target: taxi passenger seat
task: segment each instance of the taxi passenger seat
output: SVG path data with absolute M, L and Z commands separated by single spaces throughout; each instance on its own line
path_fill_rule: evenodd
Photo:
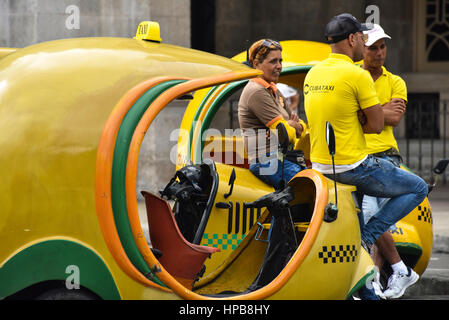
M 215 252 L 221 249 L 193 244 L 187 241 L 182 235 L 176 223 L 170 206 L 167 201 L 155 195 L 145 191 L 140 192 L 145 198 L 149 229 L 152 246 L 162 252 L 162 256 L 158 259 L 164 268 L 181 283 L 188 288 L 191 289 L 196 278 L 202 270 L 205 259 Z

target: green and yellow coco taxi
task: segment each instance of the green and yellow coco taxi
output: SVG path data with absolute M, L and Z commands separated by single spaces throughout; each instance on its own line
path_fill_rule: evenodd
M 4 48 L 0 50 L 0 193 L 0 298 L 198 299 L 348 299 L 374 274 L 373 262 L 360 243 L 360 235 L 353 186 L 338 184 L 339 215 L 330 220 L 325 213 L 325 206 L 334 199 L 333 182 L 310 168 L 299 173 L 289 182 L 295 198 L 290 202 L 296 242 L 293 253 L 263 284 L 254 287 L 254 282 L 267 262 L 266 252 L 272 237 L 272 214 L 267 208 L 251 208 L 246 204 L 274 191 L 250 173 L 239 135 L 207 135 L 220 108 L 239 93 L 248 80 L 259 75 L 258 71 L 244 65 L 245 52 L 231 59 L 199 51 L 161 43 L 157 23 L 143 22 L 134 38 L 79 38 L 46 42 L 19 49 Z M 189 164 L 204 176 L 203 187 L 204 196 L 198 206 L 200 221 L 192 239 L 185 239 L 173 215 L 183 210 L 181 201 L 173 205 L 155 194 L 144 192 L 149 226 L 144 225 L 139 217 L 137 194 L 136 186 L 139 151 L 146 133 L 157 116 L 170 102 L 195 92 L 182 118 L 177 149 L 177 170 Z M 398 230 L 393 236 L 400 254 L 420 275 L 425 271 L 431 255 L 433 234 L 430 204 L 426 200 L 397 224 Z M 306 41 L 283 41 L 284 65 L 280 81 L 301 89 L 306 72 L 331 52 L 328 45 Z M 150 231 L 150 244 L 142 231 L 147 227 Z M 306 140 L 302 149 L 308 155 Z

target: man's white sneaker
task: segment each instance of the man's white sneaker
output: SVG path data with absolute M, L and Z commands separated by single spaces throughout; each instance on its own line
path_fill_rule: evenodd
M 388 299 L 393 299 L 401 297 L 404 293 L 407 288 L 417 282 L 420 276 L 409 267 L 407 267 L 408 271 L 408 274 L 397 273 L 393 273 L 389 278 L 387 288 L 384 292 L 385 297 Z

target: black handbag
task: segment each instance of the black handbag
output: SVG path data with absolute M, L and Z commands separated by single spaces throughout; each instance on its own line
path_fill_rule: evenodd
M 306 162 L 304 153 L 300 150 L 288 150 L 285 159 L 293 163 L 295 163 L 303 167 L 306 167 Z

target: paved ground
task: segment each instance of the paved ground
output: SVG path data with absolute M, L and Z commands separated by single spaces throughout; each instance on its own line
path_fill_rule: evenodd
M 449 243 L 446 244 L 444 240 L 449 240 L 449 185 L 445 186 L 437 186 L 429 195 L 429 199 L 432 209 L 432 214 L 434 230 L 435 240 L 437 247 L 434 247 L 436 250 L 449 252 Z M 445 246 L 440 248 L 441 245 Z
M 433 253 L 437 254 L 449 254 L 449 184 L 445 186 L 437 186 L 434 191 L 430 192 L 429 199 L 432 209 L 432 215 L 434 231 L 434 244 Z M 447 266 L 449 269 L 449 262 Z
M 449 300 L 449 185 L 443 186 L 439 185 L 429 194 L 429 199 L 432 209 L 432 215 L 434 230 L 434 246 L 430 262 L 428 267 L 417 283 L 408 289 L 404 297 L 406 299 L 441 300 Z

